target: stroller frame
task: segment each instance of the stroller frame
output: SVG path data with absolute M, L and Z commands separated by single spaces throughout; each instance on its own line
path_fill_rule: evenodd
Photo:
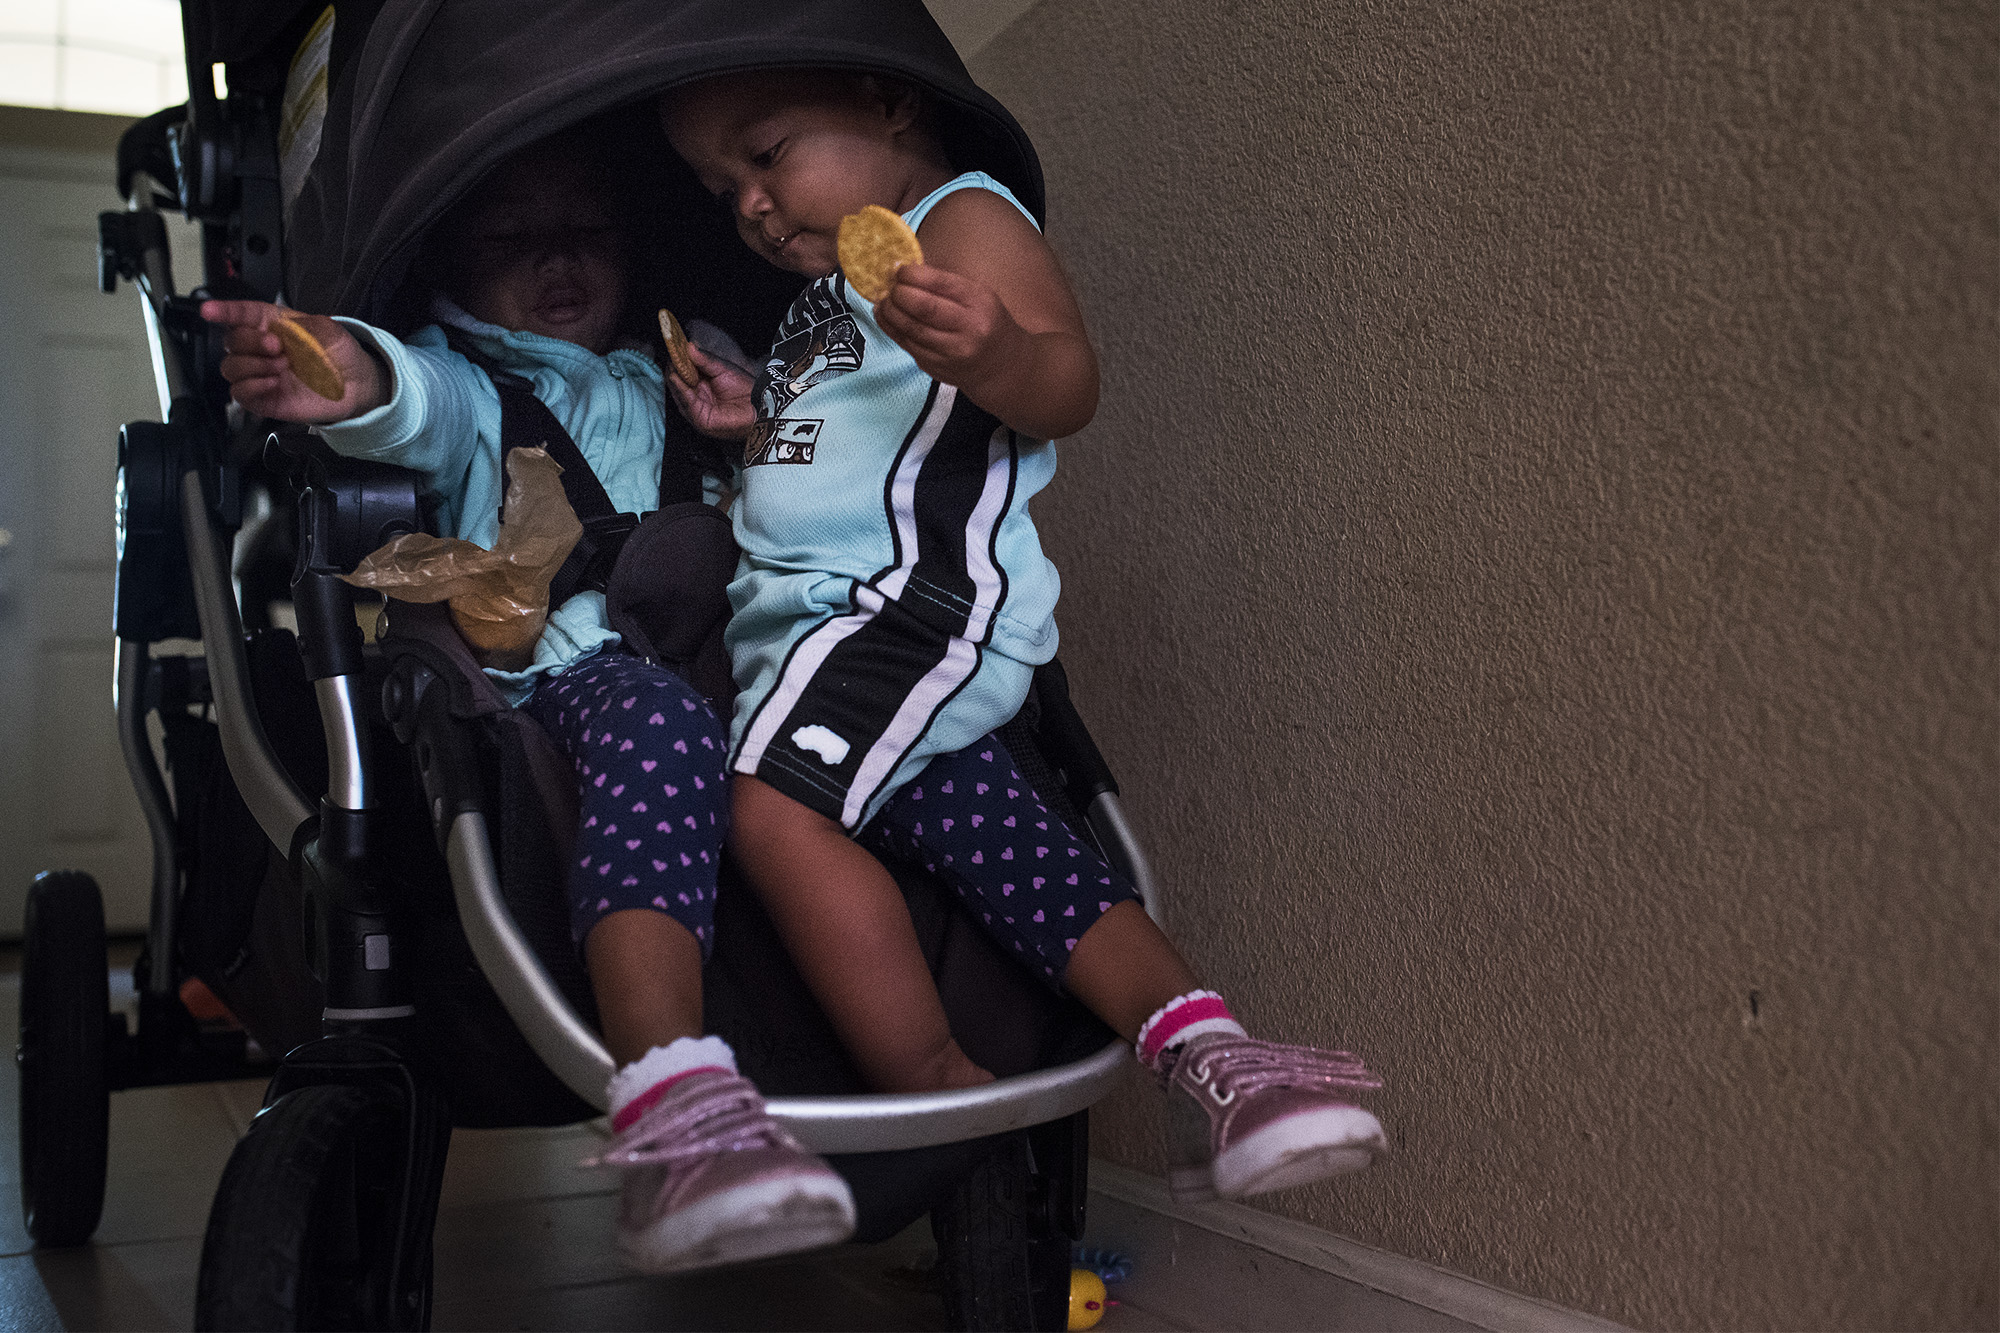
M 265 1108 L 308 1094 L 322 1115 L 389 1118 L 378 1144 L 397 1183 L 378 1203 L 379 1236 L 367 1242 L 358 1317 L 370 1327 L 424 1327 L 429 1316 L 429 1240 L 451 1122 L 446 1102 L 401 1038 L 416 1010 L 394 924 L 397 907 L 369 862 L 382 770 L 353 592 L 338 576 L 390 537 L 424 526 L 415 474 L 377 464 L 292 456 L 300 482 L 301 548 L 291 584 L 301 656 L 326 746 L 327 791 L 316 801 L 295 781 L 262 722 L 231 565 L 243 480 L 260 443 L 229 418 L 216 341 L 193 299 L 176 296 L 160 204 L 171 201 L 203 226 L 206 287 L 217 294 L 273 299 L 279 291 L 281 222 L 275 163 L 275 103 L 266 90 L 219 98 L 209 89 L 202 36 L 189 9 L 190 102 L 137 124 L 120 147 L 119 184 L 128 208 L 100 216 L 101 287 L 134 282 L 142 302 L 164 422 L 134 422 L 121 431 L 116 700 L 121 748 L 152 838 L 154 857 L 147 944 L 136 977 L 141 1005 L 137 1034 L 105 1033 L 102 1089 L 247 1075 L 240 1037 L 198 1032 L 177 998 L 186 810 L 178 810 L 146 729 L 149 712 L 209 702 L 228 773 L 256 825 L 306 892 L 325 993 L 321 1037 L 288 1053 L 271 1081 Z M 384 685 L 381 710 L 398 741 L 412 747 L 465 937 L 484 977 L 535 1056 L 586 1106 L 602 1111 L 613 1061 L 526 938 L 503 894 L 488 814 L 445 692 L 403 661 Z M 1086 1143 L 1080 1113 L 1110 1089 L 1129 1053 L 1116 1039 L 1082 1059 L 969 1089 L 921 1094 L 770 1097 L 769 1110 L 805 1144 L 827 1155 L 893 1152 L 1015 1134 L 1028 1161 L 1056 1157 L 1068 1176 L 1044 1202 L 1057 1230 L 1081 1234 Z M 29 1032 L 39 908 L 49 934 L 97 897 L 86 875 L 44 874 L 31 897 L 24 983 L 24 1187 L 33 1235 L 44 1244 L 80 1243 L 94 1229 L 103 1194 L 103 1117 L 38 1169 L 29 1161 L 29 1068 L 48 1066 L 49 1041 Z M 1120 806 L 1116 783 L 1072 707 L 1058 666 L 1037 675 L 1046 756 L 1091 834 L 1157 913 L 1154 877 Z M 244 1203 L 232 1175 L 283 1170 L 252 1128 L 223 1178 L 205 1247 L 200 1325 L 277 1325 L 288 1312 L 212 1301 Z M 87 978 L 91 942 L 41 946 L 80 987 L 79 1013 L 106 1008 Z M 1019 1326 L 1027 1310 L 978 1312 L 961 1300 L 969 1327 Z M 202 658 L 154 658 L 153 643 L 198 636 Z M 1034 1294 L 1033 1321 L 1061 1323 L 1053 1292 Z M 80 1071 L 43 1069 L 42 1087 Z M 94 948 L 102 968 L 102 915 L 97 907 Z
M 373 805 L 367 722 L 362 712 L 361 648 L 352 592 L 337 576 L 375 546 L 343 552 L 310 514 L 300 570 L 293 582 L 302 655 L 306 656 L 328 745 L 329 787 L 317 813 L 274 752 L 252 702 L 240 610 L 230 583 L 228 551 L 202 471 L 190 465 L 178 477 L 179 514 L 214 708 L 229 769 L 271 845 L 288 853 L 326 844 L 329 827 L 347 825 Z M 950 1092 L 770 1099 L 770 1111 L 816 1152 L 881 1152 L 981 1137 L 1072 1114 L 1105 1095 L 1129 1052 L 1120 1041 L 1073 1065 Z M 534 1050 L 572 1092 L 602 1111 L 613 1062 L 596 1034 L 571 1008 L 516 925 L 501 893 L 484 812 L 467 808 L 450 821 L 444 849 L 461 915 L 481 967 Z M 154 982 L 164 984 L 171 966 L 177 883 L 176 833 L 163 779 L 145 734 L 144 691 L 134 687 L 152 661 L 147 643 L 119 637 L 119 722 L 125 757 L 153 836 L 155 867 L 148 953 Z M 1114 781 L 1079 720 L 1068 728 L 1081 751 L 1059 765 L 1074 786 L 1094 787 L 1083 816 L 1109 859 L 1133 881 L 1150 913 L 1159 911 L 1151 865 L 1131 830 Z M 141 274 L 163 398 L 174 403 L 187 396 L 191 376 L 174 355 L 174 326 L 189 318 L 171 293 L 171 273 L 150 180 L 139 176 L 128 216 L 157 220 L 133 234 L 159 236 L 128 262 Z M 409 1006 L 370 974 L 336 980 L 328 974 L 329 991 L 352 1002 L 328 1005 L 329 1022 L 364 1023 L 407 1017 Z M 375 536 L 415 529 L 415 494 L 392 518 L 371 514 L 343 526 Z M 336 482 L 315 489 L 331 505 Z

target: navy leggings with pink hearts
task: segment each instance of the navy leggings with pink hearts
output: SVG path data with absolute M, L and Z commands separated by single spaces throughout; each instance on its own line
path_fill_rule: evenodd
M 616 910 L 647 909 L 665 912 L 693 933 L 707 958 L 713 947 L 716 880 L 728 824 L 725 729 L 708 704 L 678 676 L 626 653 L 606 652 L 581 662 L 542 685 L 524 706 L 575 764 L 581 798 L 580 827 L 570 869 L 573 937 L 580 943 L 600 918 Z M 1084 932 L 1116 903 L 1138 897 L 1130 884 L 1041 800 L 996 736 L 990 735 L 961 752 L 938 756 L 862 830 L 859 841 L 881 856 L 924 867 L 949 885 L 1004 950 L 1049 984 L 1058 987 L 1070 953 Z
M 712 951 L 715 887 L 728 820 L 725 728 L 708 704 L 678 676 L 628 653 L 604 652 L 580 662 L 541 685 L 523 706 L 574 763 L 581 798 L 578 836 L 570 866 L 572 933 L 579 944 L 598 920 L 611 912 L 635 908 L 663 911 L 685 926 L 699 941 L 705 958 Z
M 1001 948 L 1046 983 L 1058 989 L 1070 955 L 1083 933 L 1118 902 L 1139 897 L 1129 882 L 1047 805 L 1024 779 L 999 738 L 991 733 L 965 750 L 936 757 L 862 829 L 859 840 L 880 856 L 924 867 L 948 884 Z

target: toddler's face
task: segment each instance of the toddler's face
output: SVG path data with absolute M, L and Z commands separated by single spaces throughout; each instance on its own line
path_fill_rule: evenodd
M 452 296 L 470 315 L 501 327 L 562 339 L 602 354 L 613 346 L 626 297 L 627 273 L 624 236 L 617 216 L 591 172 L 579 163 L 530 158 L 503 164 L 468 202 L 449 237 Z
M 851 79 L 814 71 L 771 71 L 719 78 L 671 93 L 661 103 L 663 125 L 675 150 L 692 166 L 704 186 L 730 207 L 740 236 L 753 250 L 781 268 L 815 278 L 830 274 L 837 265 L 836 243 L 839 219 L 873 203 L 901 212 L 914 205 L 927 190 L 913 190 L 913 165 L 921 166 L 901 132 L 910 126 L 915 110 L 871 97 Z

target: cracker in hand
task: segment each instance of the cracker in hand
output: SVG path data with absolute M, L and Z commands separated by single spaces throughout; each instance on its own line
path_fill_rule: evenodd
M 699 374 L 689 354 L 689 341 L 679 322 L 669 310 L 663 308 L 658 311 L 658 319 L 667 357 L 677 378 L 689 389 L 699 388 Z
M 850 286 L 873 304 L 888 295 L 897 269 L 906 264 L 921 264 L 924 256 L 914 231 L 895 213 L 878 205 L 870 205 L 841 219 L 837 239 L 837 258 Z
M 285 316 L 272 322 L 269 330 L 279 338 L 289 367 L 303 385 L 317 395 L 335 402 L 341 401 L 346 391 L 344 377 L 329 357 L 323 345 L 296 318 Z

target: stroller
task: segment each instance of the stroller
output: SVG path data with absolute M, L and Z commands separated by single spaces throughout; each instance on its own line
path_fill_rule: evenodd
M 664 146 L 648 104 L 666 86 L 757 65 L 839 66 L 912 80 L 932 91 L 942 139 L 1041 212 L 1040 168 L 1021 128 L 974 84 L 919 0 L 290 0 L 183 0 L 191 98 L 132 127 L 119 148 L 118 185 L 130 207 L 100 218 L 102 287 L 133 282 L 144 298 L 165 421 L 130 423 L 119 438 L 118 713 L 126 760 L 154 839 L 154 877 L 135 1031 L 108 1012 L 102 907 L 89 876 L 55 871 L 37 878 L 26 919 L 21 1041 L 23 1192 L 30 1233 L 43 1245 L 81 1244 L 94 1230 L 103 1201 L 108 1093 L 119 1088 L 271 1073 L 266 1102 L 221 1179 L 202 1250 L 197 1327 L 424 1328 L 429 1316 L 432 1227 L 452 1128 L 568 1124 L 601 1114 L 610 1071 L 561 893 L 574 787 L 546 735 L 500 699 L 438 609 L 397 605 L 378 641 L 365 642 L 344 572 L 385 541 L 432 524 L 415 473 L 335 456 L 305 433 L 271 430 L 230 405 L 215 338 L 169 270 L 162 206 L 202 224 L 202 295 L 272 300 L 395 326 L 406 274 L 428 227 L 510 151 L 579 122 L 627 138 L 673 244 L 661 301 L 760 346 L 798 284 L 752 257 Z M 851 1182 L 862 1240 L 885 1239 L 929 1213 L 950 1313 L 965 1328 L 1064 1327 L 1071 1242 L 1083 1229 L 1088 1106 L 1110 1089 L 1126 1050 L 1094 1017 L 1032 984 L 925 875 L 897 872 L 960 1044 L 1001 1078 L 977 1089 L 916 1095 L 867 1095 L 755 902 L 725 867 L 705 1009 L 779 1119 Z M 1051 662 L 1003 738 L 1042 798 L 1093 837 L 1154 905 L 1150 874 L 1121 814 L 1115 785 Z M 197 1023 L 178 997 L 190 977 L 218 994 L 249 1034 Z M 200 639 L 200 657 L 155 654 L 170 639 Z M 297 631 L 273 622 L 267 603 L 289 598 Z M 163 729 L 164 772 L 148 735 L 149 717 Z M 272 1073 L 256 1049 L 287 1053 Z

